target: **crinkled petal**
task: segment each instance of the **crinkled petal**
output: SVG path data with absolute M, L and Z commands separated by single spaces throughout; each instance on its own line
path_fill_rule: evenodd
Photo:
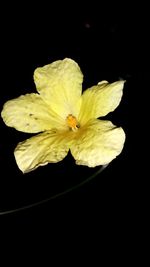
M 54 112 L 49 108 L 49 107 L 38 94 L 27 94 L 19 97 L 15 99 L 7 101 L 4 105 L 1 115 L 3 119 L 7 126 L 13 127 L 20 131 L 26 132 L 29 133 L 36 133 L 47 130 L 55 128 L 63 128 L 64 121 Z
M 78 116 L 81 104 L 81 98 L 82 86 L 83 76 L 79 67 L 77 63 L 71 59 L 65 58 L 67 59 L 56 61 L 46 66 L 37 68 L 34 73 L 34 80 L 38 91 L 43 98 L 56 113 L 57 113 L 65 120 L 69 113 L 77 117 Z
M 69 144 L 67 141 L 67 137 L 65 133 L 51 132 L 46 132 L 42 133 L 28 139 L 18 144 L 14 152 L 15 158 L 18 166 L 23 173 L 29 172 L 41 166 L 45 165 L 49 163 L 55 163 L 60 161 L 64 159 L 64 158 L 67 154 L 69 149 Z
M 106 81 L 102 81 L 96 86 L 94 86 L 84 91 L 83 95 L 82 96 L 82 101 L 81 110 L 79 116 L 79 121 L 81 125 L 83 125 L 87 123 L 90 119 L 99 118 L 99 117 L 107 115 L 108 113 L 113 111 L 119 104 L 121 100 L 123 92 L 124 81 L 118 81 L 113 83 L 109 83 Z
M 111 123 L 110 121 L 94 120 L 88 124 L 84 127 L 78 131 L 76 138 L 70 149 L 72 154 L 76 161 L 76 164 L 81 165 L 85 165 L 91 167 L 108 164 L 110 162 L 118 155 L 120 154 L 123 148 L 124 143 L 125 139 L 125 134 L 122 128 L 118 128 Z

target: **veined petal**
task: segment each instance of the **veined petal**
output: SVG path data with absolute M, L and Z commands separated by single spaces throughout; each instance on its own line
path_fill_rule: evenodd
M 77 63 L 71 59 L 65 58 L 67 59 L 56 61 L 50 64 L 43 67 L 37 68 L 34 73 L 34 80 L 38 91 L 42 97 L 55 112 L 64 119 L 66 119 L 67 115 L 70 114 L 74 115 L 76 117 L 78 116 L 81 104 L 81 98 L 82 86 L 83 76 L 79 67 Z
M 63 128 L 63 125 L 64 121 L 54 112 L 53 112 L 43 100 L 40 96 L 40 95 L 32 93 L 33 94 L 27 94 L 23 96 L 23 95 L 15 99 L 7 101 L 4 105 L 1 115 L 3 119 L 7 126 L 13 127 L 20 131 L 21 131 L 29 133 L 35 133 L 56 128 Z
M 84 91 L 83 95 L 82 96 L 82 103 L 80 112 L 79 117 L 79 121 L 81 125 L 82 125 L 86 124 L 90 119 L 100 118 L 99 117 L 107 115 L 107 114 L 115 109 L 119 104 L 120 103 L 123 92 L 124 81 L 118 81 L 110 84 L 106 81 L 102 81 L 96 86 L 94 86 Z
M 23 173 L 29 172 L 41 166 L 45 165 L 49 163 L 55 163 L 60 161 L 64 159 L 64 158 L 67 154 L 69 149 L 69 142 L 67 142 L 67 138 L 65 133 L 61 133 L 55 132 L 57 133 L 47 132 L 49 131 L 42 133 L 30 138 L 25 141 L 18 144 L 14 152 L 15 158 L 18 166 Z
M 110 162 L 118 155 L 120 154 L 123 148 L 124 143 L 125 139 L 125 134 L 122 128 L 118 128 L 111 123 L 110 121 L 94 120 L 88 124 L 84 127 L 78 131 L 75 142 L 72 145 L 70 150 L 78 165 L 85 165 L 91 167 L 108 164 Z

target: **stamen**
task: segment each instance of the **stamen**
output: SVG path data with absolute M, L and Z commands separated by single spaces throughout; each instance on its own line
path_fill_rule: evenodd
M 66 119 L 67 123 L 67 124 L 71 130 L 72 129 L 74 131 L 78 129 L 79 127 L 76 117 L 71 114 L 69 114 Z

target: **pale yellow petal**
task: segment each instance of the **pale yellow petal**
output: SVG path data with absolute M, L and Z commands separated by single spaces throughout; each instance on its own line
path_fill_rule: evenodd
M 110 162 L 118 155 L 120 154 L 123 148 L 124 143 L 125 139 L 125 134 L 122 128 L 118 128 L 111 123 L 110 121 L 94 120 L 87 124 L 86 126 L 79 130 L 76 136 L 76 140 L 74 142 L 71 147 L 71 152 L 76 161 L 76 164 L 81 165 L 85 165 L 91 167 L 108 164 Z
M 79 67 L 77 63 L 71 59 L 65 58 L 67 59 L 56 61 L 46 66 L 37 68 L 34 73 L 34 80 L 38 91 L 43 98 L 50 106 L 50 107 L 64 119 L 70 114 L 74 115 L 76 117 L 78 116 L 80 108 L 83 76 Z
M 55 163 L 60 161 L 64 159 L 64 158 L 67 154 L 69 149 L 69 143 L 67 142 L 67 138 L 66 133 L 60 133 L 44 132 L 28 139 L 18 144 L 14 152 L 15 158 L 18 166 L 23 173 L 29 172 L 39 167 L 45 165 L 49 163 Z
M 109 83 L 106 81 L 102 81 L 96 86 L 94 86 L 84 91 L 83 95 L 82 96 L 82 101 L 81 110 L 79 116 L 79 121 L 81 125 L 83 125 L 87 123 L 90 119 L 99 118 L 99 117 L 107 115 L 108 113 L 113 111 L 119 104 L 121 100 L 123 92 L 124 81 L 118 81 L 113 83 Z
M 13 127 L 20 131 L 26 132 L 29 133 L 35 133 L 55 128 L 63 128 L 63 125 L 64 121 L 56 114 L 49 107 L 38 94 L 27 94 L 19 97 L 15 99 L 7 101 L 4 105 L 1 115 L 3 119 L 7 126 Z

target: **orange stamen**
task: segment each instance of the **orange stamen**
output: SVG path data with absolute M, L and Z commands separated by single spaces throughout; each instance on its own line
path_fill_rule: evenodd
M 67 123 L 70 129 L 71 128 L 72 130 L 76 130 L 78 127 L 78 123 L 76 117 L 71 114 L 69 114 L 66 119 Z

